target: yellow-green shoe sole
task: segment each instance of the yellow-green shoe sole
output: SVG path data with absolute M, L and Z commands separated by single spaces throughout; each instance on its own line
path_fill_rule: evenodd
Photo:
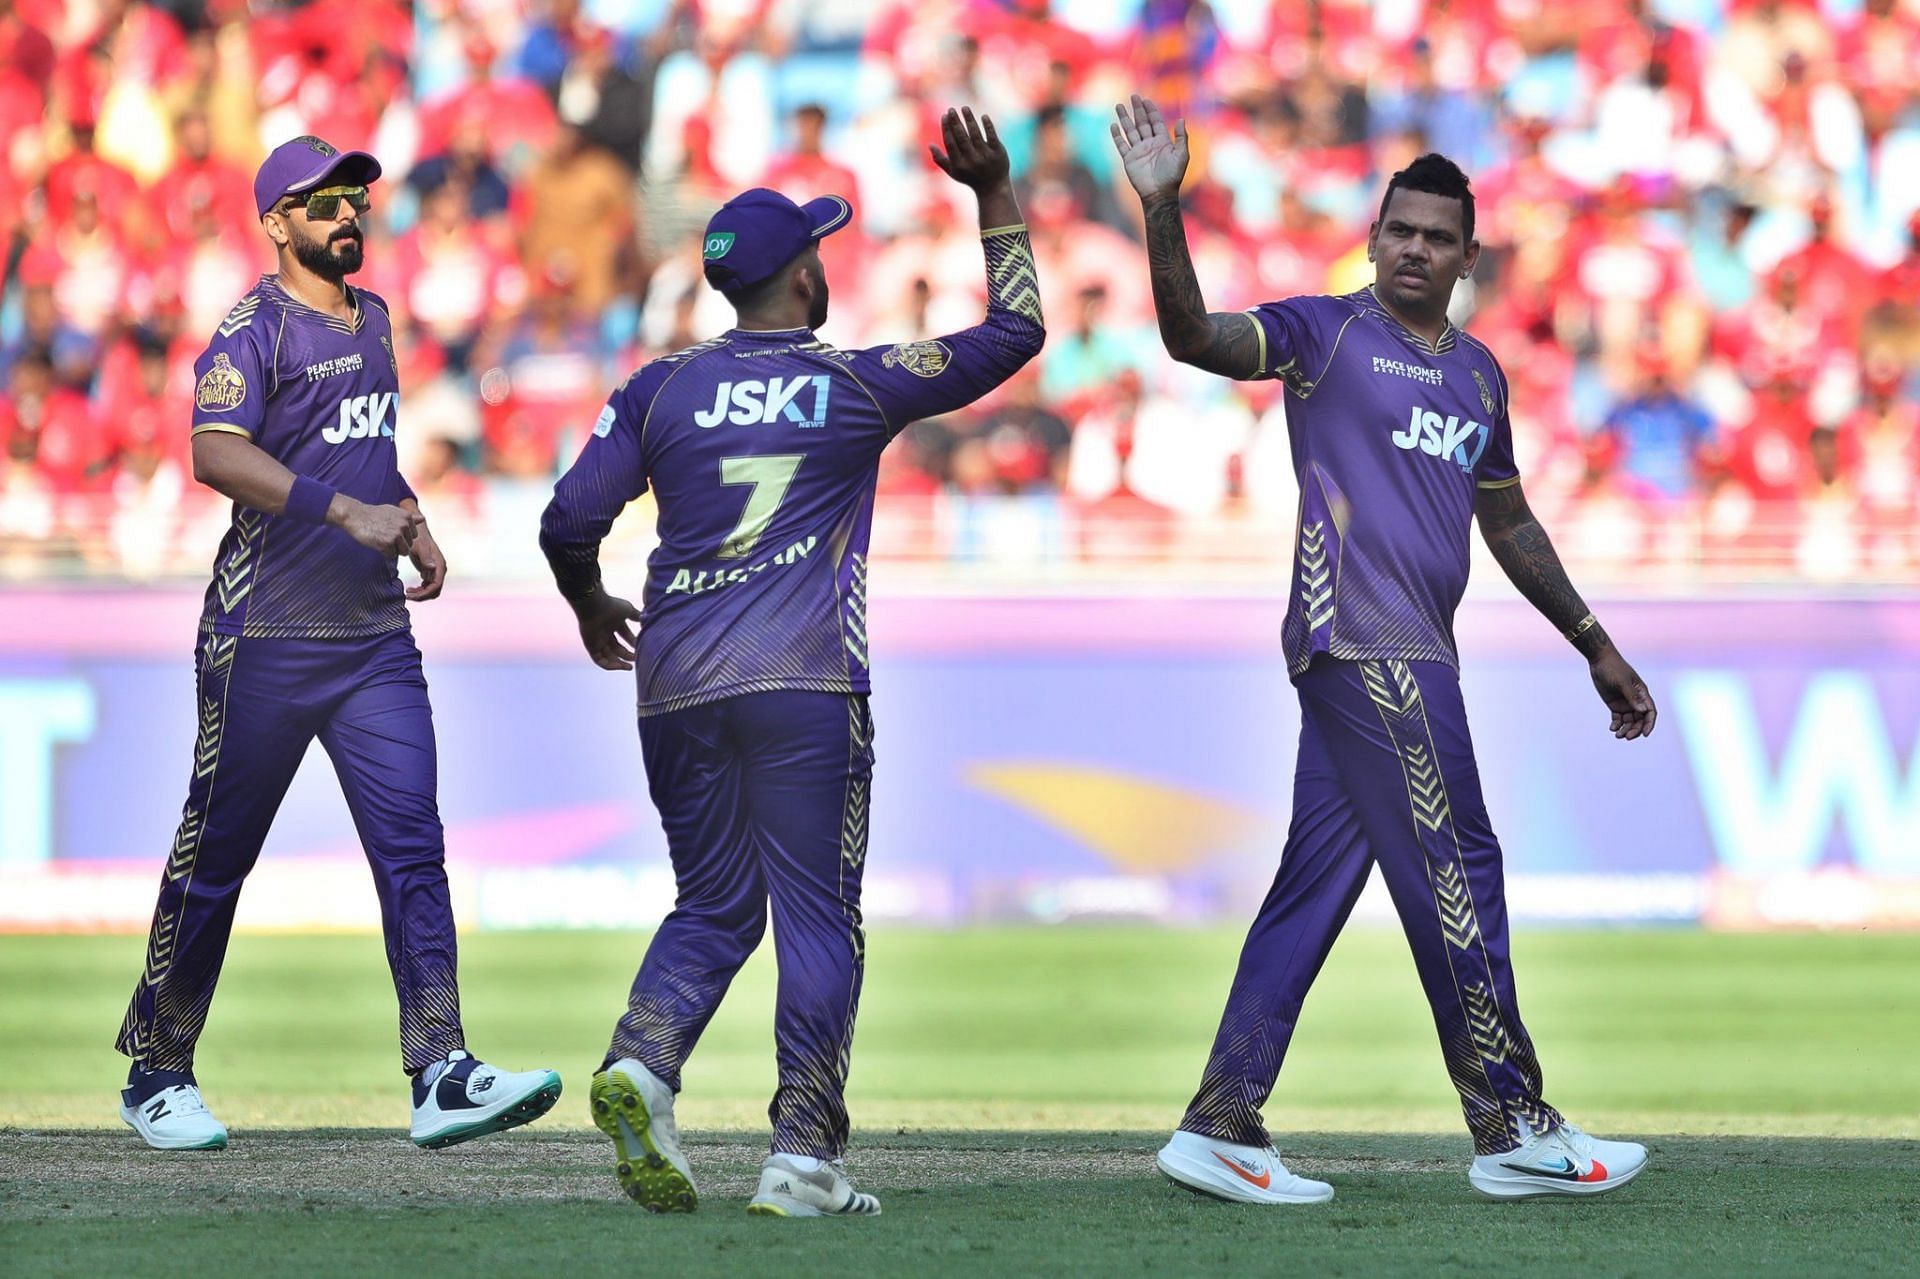
M 616 1150 L 615 1176 L 624 1192 L 639 1205 L 654 1213 L 693 1212 L 697 1206 L 697 1193 L 690 1179 L 678 1170 L 657 1148 L 651 1134 L 651 1116 L 636 1086 L 624 1076 L 605 1070 L 594 1077 L 590 1091 L 590 1104 L 594 1125 L 614 1142 Z

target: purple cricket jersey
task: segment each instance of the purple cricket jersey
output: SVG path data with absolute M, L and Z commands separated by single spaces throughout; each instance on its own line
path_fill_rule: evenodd
M 598 548 L 619 512 L 651 486 L 657 498 L 659 545 L 650 557 L 636 665 L 640 714 L 662 713 L 742 693 L 781 689 L 852 693 L 869 692 L 866 620 L 867 556 L 879 456 L 909 422 L 958 409 L 1000 384 L 1038 352 L 1044 338 L 1030 245 L 1023 226 L 984 232 L 989 308 L 984 324 L 937 339 L 855 351 L 835 350 L 806 329 L 771 332 L 732 331 L 644 366 L 615 391 L 543 516 L 541 541 L 564 594 L 579 599 L 599 584 Z
M 1284 380 L 1291 451 L 1301 493 L 1295 575 L 1282 637 L 1291 673 L 1299 675 L 1319 652 L 1345 660 L 1394 658 L 1458 664 L 1452 624 L 1469 572 L 1469 536 L 1477 489 L 1516 484 L 1505 374 L 1484 344 L 1450 325 L 1432 348 L 1394 318 L 1368 288 L 1342 297 L 1311 296 L 1264 304 L 1250 311 L 1263 341 L 1260 375 Z
M 348 289 L 355 313 L 350 321 L 328 316 L 292 298 L 272 275 L 263 277 L 224 319 L 195 365 L 196 395 L 192 430 L 239 433 L 294 472 L 369 504 L 391 504 L 410 494 L 398 472 L 394 437 L 400 403 L 391 323 L 383 301 L 364 290 Z M 405 627 L 409 622 L 395 558 L 364 548 L 339 529 L 264 514 L 235 503 L 231 525 L 221 544 L 202 615 L 202 632 L 251 637 L 346 638 L 372 635 Z

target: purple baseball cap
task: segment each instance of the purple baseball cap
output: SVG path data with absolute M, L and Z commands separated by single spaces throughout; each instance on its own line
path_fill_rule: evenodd
M 853 210 L 847 199 L 834 195 L 823 196 L 801 205 L 771 189 L 753 188 L 731 199 L 714 214 L 707 226 L 703 244 L 704 275 L 709 284 L 729 296 L 767 280 L 821 238 L 849 224 Z
M 342 185 L 367 185 L 378 179 L 382 172 L 380 164 L 371 154 L 361 151 L 342 152 L 314 135 L 302 135 L 280 145 L 264 161 L 257 172 L 253 188 L 259 215 L 263 216 L 280 200 L 289 194 L 299 194 L 327 184 L 328 179 L 338 177 Z

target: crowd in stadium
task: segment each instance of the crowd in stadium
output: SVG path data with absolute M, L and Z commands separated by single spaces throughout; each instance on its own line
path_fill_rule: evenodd
M 615 384 L 643 361 L 726 329 L 732 312 L 700 279 L 698 230 L 723 198 L 751 184 L 852 199 L 857 223 L 821 246 L 834 291 L 826 339 L 844 347 L 927 337 L 977 320 L 984 287 L 971 206 L 925 157 L 941 109 L 965 102 L 992 113 L 1009 145 L 1039 264 L 1050 337 L 1041 359 L 978 410 L 918 426 L 886 456 L 876 550 L 973 560 L 1235 555 L 1251 527 L 1285 530 L 1294 501 L 1277 383 L 1230 384 L 1176 365 L 1159 350 L 1134 200 L 1106 136 L 1113 103 L 1139 90 L 1190 121 L 1196 155 L 1186 197 L 1193 255 L 1213 309 L 1366 283 L 1364 235 L 1386 176 L 1427 148 L 1453 156 L 1474 176 L 1484 257 L 1455 314 L 1501 357 L 1512 381 L 1515 442 L 1529 492 L 1573 562 L 1636 571 L 1678 563 L 1846 580 L 1912 579 L 1920 555 L 1920 0 L 1319 0 L 418 0 L 170 0 L 0 0 L 0 444 L 0 574 L 36 571 L 61 552 L 113 572 L 157 573 L 225 507 L 189 478 L 192 357 L 272 257 L 249 202 L 252 171 L 270 145 L 305 131 L 382 158 L 361 284 L 385 296 L 402 334 L 402 463 L 430 516 L 484 525 L 536 506 Z

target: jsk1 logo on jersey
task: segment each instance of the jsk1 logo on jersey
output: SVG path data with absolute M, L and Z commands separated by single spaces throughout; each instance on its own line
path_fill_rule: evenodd
M 772 377 L 768 380 L 727 381 L 717 385 L 713 407 L 693 414 L 693 422 L 702 429 L 711 429 L 726 421 L 738 425 L 770 425 L 782 420 L 806 428 L 821 428 L 825 426 L 832 381 L 830 374 Z M 810 388 L 813 394 L 803 397 L 802 393 Z
M 195 400 L 197 408 L 210 411 L 229 411 L 237 407 L 246 399 L 247 387 L 243 375 L 234 367 L 228 354 L 221 352 L 215 355 L 213 364 L 197 384 Z
M 1395 446 L 1408 451 L 1417 450 L 1431 456 L 1448 458 L 1470 473 L 1490 439 L 1490 430 L 1486 425 L 1472 421 L 1462 422 L 1458 415 L 1442 415 L 1417 405 L 1412 408 L 1408 426 L 1391 436 Z
M 349 439 L 380 437 L 391 438 L 394 434 L 393 418 L 396 414 L 398 395 L 393 392 L 377 392 L 372 394 L 349 397 L 340 403 L 338 422 L 322 429 L 322 437 L 328 444 L 339 444 Z

